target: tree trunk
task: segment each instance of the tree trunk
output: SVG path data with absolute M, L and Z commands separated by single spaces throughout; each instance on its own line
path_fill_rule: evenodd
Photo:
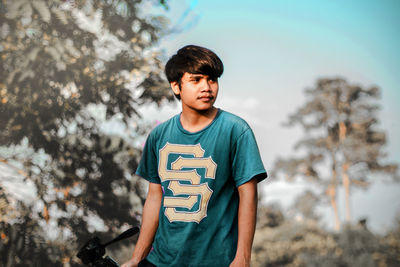
M 349 223 L 351 222 L 351 217 L 350 196 L 350 182 L 348 174 L 349 164 L 348 162 L 344 162 L 342 165 L 342 183 L 345 190 L 345 200 L 346 218 L 346 222 Z M 347 128 L 344 122 L 343 121 L 339 123 L 339 138 L 341 144 L 346 139 Z
M 344 163 L 342 166 L 342 181 L 345 191 L 345 196 L 346 214 L 346 222 L 349 223 L 351 222 L 351 212 L 350 193 L 350 180 L 348 174 L 349 163 Z
M 330 202 L 334 212 L 335 224 L 335 230 L 338 231 L 340 230 L 340 222 L 339 217 L 337 204 L 336 197 L 336 186 L 332 185 L 329 185 L 327 192 L 330 198 Z
M 335 230 L 338 231 L 340 230 L 340 223 L 338 210 L 337 201 L 337 189 L 336 191 L 337 185 L 337 177 L 336 166 L 336 162 L 337 161 L 333 160 L 332 169 L 332 173 L 331 184 L 329 185 L 326 193 L 330 198 L 330 202 L 334 212 L 335 224 Z

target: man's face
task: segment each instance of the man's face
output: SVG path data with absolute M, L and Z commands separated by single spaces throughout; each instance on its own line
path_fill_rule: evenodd
M 179 94 L 182 102 L 183 108 L 188 108 L 197 111 L 206 111 L 212 109 L 214 104 L 217 97 L 219 87 L 217 79 L 213 80 L 207 75 L 199 74 L 193 74 L 185 72 L 181 79 L 181 86 L 177 83 L 171 83 L 171 86 L 175 94 Z

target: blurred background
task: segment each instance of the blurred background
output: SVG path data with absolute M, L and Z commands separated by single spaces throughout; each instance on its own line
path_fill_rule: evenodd
M 0 0 L 0 15 L 0 266 L 82 266 L 75 253 L 93 235 L 106 242 L 128 228 L 139 224 L 147 185 L 134 174 L 147 135 L 152 128 L 180 111 L 180 105 L 173 97 L 163 73 L 165 61 L 182 46 L 192 44 L 208 47 L 220 55 L 226 70 L 220 80 L 220 91 L 216 106 L 243 117 L 254 130 L 269 178 L 260 184 L 260 202 L 251 266 L 400 266 L 399 181 L 400 135 L 399 104 L 400 36 L 400 2 L 394 0 L 304 1 L 218 1 L 204 0 L 146 1 Z M 132 238 L 108 247 L 107 253 L 121 263 L 130 258 L 136 238 Z

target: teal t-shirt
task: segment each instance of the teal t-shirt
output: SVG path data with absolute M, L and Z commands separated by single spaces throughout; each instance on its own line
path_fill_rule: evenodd
M 141 160 L 136 173 L 150 182 L 161 184 L 163 191 L 163 198 L 159 216 L 159 224 L 151 251 L 146 259 L 158 267 L 167 266 L 229 266 L 235 256 L 237 243 L 238 227 L 238 207 L 239 201 L 237 187 L 255 177 L 260 181 L 267 177 L 253 132 L 245 121 L 239 117 L 225 111 L 219 110 L 213 122 L 200 131 L 192 133 L 185 130 L 180 123 L 180 115 L 175 116 L 155 128 L 150 134 L 146 142 Z

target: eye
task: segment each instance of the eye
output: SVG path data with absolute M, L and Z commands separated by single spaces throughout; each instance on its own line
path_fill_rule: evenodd
M 194 77 L 190 80 L 193 82 L 198 83 L 201 79 L 201 77 Z

